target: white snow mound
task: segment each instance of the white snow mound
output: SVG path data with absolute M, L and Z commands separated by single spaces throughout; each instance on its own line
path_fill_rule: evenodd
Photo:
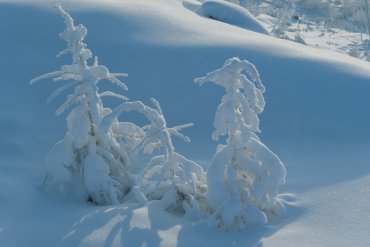
M 225 1 L 215 0 L 210 0 L 204 2 L 196 11 L 199 15 L 213 19 L 232 25 L 245 29 L 256 32 L 269 35 L 269 33 L 249 11 L 237 5 Z

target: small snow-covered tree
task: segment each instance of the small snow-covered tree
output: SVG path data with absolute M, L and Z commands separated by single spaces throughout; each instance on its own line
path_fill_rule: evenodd
M 255 133 L 260 131 L 258 114 L 263 111 L 265 104 L 263 94 L 265 90 L 255 66 L 247 61 L 236 58 L 227 59 L 222 68 L 209 73 L 204 77 L 198 78 L 194 81 L 201 85 L 206 82 L 212 82 L 225 88 L 226 93 L 217 109 L 214 124 L 215 130 L 212 137 L 216 141 L 221 136 L 227 135 L 226 145 L 219 145 L 217 151 L 207 172 L 207 198 L 218 226 L 226 230 L 240 230 L 255 224 L 264 224 L 270 221 L 281 212 L 282 205 L 278 198 L 279 186 L 285 182 L 286 170 L 280 159 L 261 142 Z
M 365 4 L 365 9 L 366 21 L 366 25 L 368 33 L 368 37 L 370 41 L 370 20 L 369 5 L 368 0 L 364 0 Z
M 75 26 L 72 17 L 59 5 L 55 6 L 64 19 L 67 27 L 59 36 L 67 42 L 67 48 L 57 55 L 71 54 L 73 61 L 71 65 L 63 65 L 59 71 L 48 73 L 31 80 L 30 85 L 42 79 L 53 78 L 54 82 L 67 81 L 64 85 L 59 88 L 49 97 L 48 102 L 69 88 L 75 89 L 58 109 L 55 114 L 59 115 L 70 109 L 67 119 L 68 130 L 63 140 L 57 143 L 47 155 L 47 173 L 46 182 L 54 185 L 61 190 L 71 187 L 75 190 L 80 189 L 89 201 L 98 204 L 112 204 L 120 202 L 130 189 L 132 182 L 129 172 L 130 162 L 126 152 L 115 139 L 115 134 L 110 127 L 103 129 L 99 127 L 105 116 L 111 113 L 110 108 L 104 108 L 101 97 L 116 97 L 124 100 L 128 99 L 121 95 L 108 91 L 100 93 L 98 89 L 98 83 L 103 80 L 107 80 L 127 91 L 127 86 L 116 77 L 128 75 L 110 73 L 106 67 L 99 64 L 96 56 L 93 65 L 88 65 L 88 60 L 92 57 L 92 53 L 83 41 L 88 31 L 82 24 Z
M 140 201 L 155 200 L 162 200 L 166 209 L 176 213 L 183 213 L 189 209 L 199 210 L 199 202 L 204 196 L 206 183 L 204 170 L 197 164 L 176 153 L 170 135 L 174 135 L 187 142 L 191 140 L 179 132 L 183 129 L 191 126 L 194 124 L 188 124 L 177 126 L 170 128 L 168 127 L 161 108 L 158 102 L 153 97 L 152 99 L 155 109 L 149 107 L 145 105 L 140 101 L 123 103 L 119 106 L 109 115 L 105 119 L 101 125 L 103 130 L 112 124 L 110 122 L 123 112 L 136 111 L 146 116 L 150 123 L 145 129 L 145 136 L 137 148 L 150 153 L 156 148 L 161 148 L 164 154 L 153 157 L 149 162 L 146 168 L 140 173 L 136 179 L 136 196 Z

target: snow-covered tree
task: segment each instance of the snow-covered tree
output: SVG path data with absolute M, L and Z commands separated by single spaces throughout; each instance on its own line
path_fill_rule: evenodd
M 111 73 L 105 66 L 99 65 L 97 57 L 91 66 L 87 61 L 92 57 L 92 53 L 83 41 L 88 31 L 82 24 L 75 26 L 72 17 L 59 5 L 55 6 L 64 19 L 67 27 L 59 36 L 67 42 L 67 48 L 57 55 L 71 54 L 73 60 L 72 64 L 62 66 L 60 70 L 42 75 L 32 80 L 30 85 L 42 79 L 53 78 L 53 82 L 68 81 L 52 93 L 48 100 L 49 101 L 68 89 L 74 89 L 65 102 L 57 109 L 56 114 L 59 115 L 70 109 L 67 119 L 68 130 L 63 140 L 57 143 L 47 155 L 47 172 L 46 183 L 56 185 L 61 191 L 71 187 L 75 190 L 80 190 L 85 196 L 87 200 L 97 204 L 111 204 L 120 202 L 130 189 L 132 182 L 129 172 L 130 162 L 126 152 L 115 139 L 115 134 L 110 127 L 100 128 L 100 124 L 106 115 L 110 114 L 112 110 L 103 107 L 101 97 L 116 97 L 124 100 L 128 100 L 124 96 L 108 91 L 99 93 L 98 83 L 103 80 L 107 80 L 127 91 L 127 86 L 116 77 L 128 75 L 121 73 L 117 74 Z
M 227 59 L 222 68 L 209 73 L 204 77 L 198 78 L 194 81 L 201 85 L 206 82 L 212 82 L 225 88 L 226 93 L 217 109 L 214 124 L 215 130 L 212 136 L 215 141 L 221 136 L 227 135 L 226 145 L 218 145 L 217 151 L 207 172 L 207 198 L 218 226 L 226 230 L 241 230 L 255 224 L 264 224 L 269 222 L 279 214 L 282 209 L 282 205 L 278 198 L 279 186 L 285 182 L 286 169 L 280 159 L 261 142 L 255 133 L 260 131 L 258 114 L 263 111 L 265 104 L 263 94 L 265 90 L 255 66 L 247 61 L 236 58 Z
M 177 126 L 170 128 L 168 127 L 161 108 L 158 102 L 153 97 L 152 99 L 155 109 L 149 107 L 145 105 L 140 101 L 123 103 L 104 119 L 101 125 L 102 130 L 111 125 L 111 121 L 116 118 L 123 112 L 136 111 L 143 114 L 150 121 L 150 125 L 146 126 L 143 140 L 136 149 L 150 153 L 156 148 L 162 149 L 163 155 L 154 156 L 149 162 L 147 166 L 137 177 L 134 192 L 139 201 L 156 200 L 162 200 L 166 209 L 176 213 L 183 213 L 190 209 L 199 210 L 199 202 L 204 196 L 206 183 L 204 170 L 196 163 L 187 159 L 176 152 L 171 139 L 172 134 L 187 142 L 191 140 L 179 132 L 183 129 L 191 126 L 194 124 L 188 124 Z
M 368 37 L 370 41 L 370 17 L 369 8 L 369 4 L 368 0 L 364 0 L 364 5 L 365 5 L 364 9 L 366 18 L 366 25 L 368 33 Z

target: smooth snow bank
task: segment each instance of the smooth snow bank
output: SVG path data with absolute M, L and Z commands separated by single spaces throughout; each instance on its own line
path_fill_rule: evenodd
M 270 34 L 249 11 L 239 6 L 229 2 L 217 0 L 209 0 L 204 2 L 200 6 L 196 11 L 199 15 L 230 24 L 239 27 L 252 31 L 264 34 Z
M 350 246 L 359 246 L 363 247 L 370 246 L 369 228 L 370 214 L 370 202 L 369 198 L 370 190 L 370 176 L 366 176 L 356 180 L 335 184 L 308 192 L 300 195 L 301 203 L 306 204 L 306 213 L 281 229 L 275 234 L 263 240 L 263 246 L 286 247 L 296 247 L 298 242 L 300 247 L 306 247 L 323 246 L 327 247 Z

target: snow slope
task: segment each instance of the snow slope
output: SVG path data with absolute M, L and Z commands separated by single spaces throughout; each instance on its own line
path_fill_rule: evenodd
M 1 247 L 90 246 L 201 246 L 205 243 L 210 246 L 298 246 L 341 246 L 370 246 L 370 239 L 368 235 L 370 204 L 369 195 L 370 127 L 370 70 L 367 63 L 337 53 L 311 48 L 202 17 L 184 7 L 179 0 L 149 0 L 61 1 L 77 23 L 83 23 L 88 28 L 87 45 L 112 72 L 128 72 L 129 76 L 125 81 L 129 88 L 127 95 L 130 99 L 147 101 L 152 96 L 160 101 L 170 126 L 186 122 L 194 122 L 196 126 L 185 131 L 193 141 L 189 144 L 174 143 L 178 151 L 206 166 L 214 153 L 216 145 L 211 139 L 213 117 L 223 91 L 211 86 L 197 87 L 192 79 L 220 67 L 227 58 L 237 56 L 255 64 L 266 87 L 266 110 L 261 116 L 261 139 L 284 161 L 288 172 L 287 183 L 282 190 L 290 204 L 284 219 L 272 226 L 256 227 L 247 232 L 223 233 L 208 225 L 207 220 L 195 221 L 191 218 L 179 218 L 163 212 L 155 202 L 143 208 L 133 203 L 114 206 L 96 207 L 77 200 L 71 195 L 64 197 L 56 196 L 42 187 L 44 158 L 52 145 L 62 138 L 66 130 L 64 117 L 56 117 L 53 113 L 62 100 L 47 105 L 45 101 L 56 85 L 46 80 L 30 88 L 28 81 L 38 75 L 55 70 L 67 60 L 56 59 L 54 55 L 64 48 L 64 44 L 56 35 L 64 29 L 63 19 L 52 8 L 52 1 L 0 1 L 0 82 L 2 86 L 0 93 L 0 234 Z M 126 115 L 129 120 L 144 121 L 138 115 Z M 117 101 L 110 101 L 106 104 L 117 105 Z

